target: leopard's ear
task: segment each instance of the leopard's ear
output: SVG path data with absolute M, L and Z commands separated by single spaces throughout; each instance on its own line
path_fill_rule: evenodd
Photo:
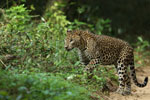
M 82 32 L 81 30 L 77 29 L 72 31 L 74 32 L 73 33 L 80 36 Z

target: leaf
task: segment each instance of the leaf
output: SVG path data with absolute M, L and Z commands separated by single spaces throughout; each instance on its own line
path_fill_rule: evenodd
M 31 10 L 35 10 L 35 9 L 34 5 L 32 5 L 30 6 Z
M 46 95 L 47 95 L 51 92 L 48 90 L 46 90 L 42 92 Z
M 21 2 L 26 2 L 26 0 L 21 0 Z
M 18 88 L 18 91 L 23 92 L 23 91 L 27 91 L 27 88 L 24 86 L 22 86 Z
M 42 16 L 41 19 L 41 20 L 45 22 L 45 20 Z
M 80 63 L 80 61 L 78 61 L 73 65 L 78 66 Z
M 22 94 L 18 95 L 20 96 L 17 96 L 16 100 L 21 100 L 22 96 Z
M 8 94 L 8 92 L 4 91 L 0 91 L 0 95 L 5 96 L 9 95 Z
M 141 42 L 143 42 L 142 36 L 141 38 L 139 35 L 138 40 Z

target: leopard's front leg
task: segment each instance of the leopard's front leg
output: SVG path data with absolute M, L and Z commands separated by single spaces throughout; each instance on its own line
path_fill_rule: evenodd
M 88 76 L 88 78 L 90 78 L 94 75 L 92 73 L 94 69 L 95 67 L 96 69 L 96 65 L 100 63 L 99 59 L 92 59 L 86 67 L 85 66 L 84 72 L 87 72 Z

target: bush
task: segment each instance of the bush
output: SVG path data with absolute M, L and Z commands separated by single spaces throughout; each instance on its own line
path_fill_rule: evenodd
M 55 69 L 53 67 L 59 66 L 66 66 L 72 63 L 75 63 L 74 59 L 77 59 L 77 57 L 72 55 L 68 56 L 66 51 L 64 49 L 64 42 L 65 34 L 67 30 L 67 25 L 71 24 L 70 23 L 70 22 L 66 20 L 66 16 L 64 16 L 62 11 L 60 9 L 59 11 L 59 6 L 57 2 L 55 2 L 53 6 L 51 6 L 50 10 L 46 13 L 45 17 L 41 17 L 41 19 L 38 24 L 30 19 L 33 17 L 29 14 L 30 11 L 26 9 L 23 4 L 19 6 L 8 8 L 10 9 L 5 10 L 6 18 L 6 22 L 2 22 L 2 27 L 0 27 L 0 36 L 1 40 L 0 43 L 2 44 L 0 47 L 0 54 L 4 54 L 2 55 L 8 54 L 15 55 L 17 59 L 10 62 L 5 65 L 9 66 L 14 66 L 23 68 L 38 67 L 39 67 L 44 70 L 51 70 Z M 52 67 L 48 67 L 50 66 L 54 66 Z
M 42 73 L 34 73 L 14 74 L 10 72 L 6 72 L 2 71 L 4 72 L 0 72 L 0 82 L 1 80 L 0 87 L 0 99 L 3 100 L 7 99 L 8 100 L 16 99 L 17 100 L 29 99 L 30 100 L 88 100 L 89 98 L 89 94 L 87 90 L 79 86 L 68 82 L 57 76 L 54 76 L 50 74 Z
M 136 49 L 137 52 L 141 52 L 145 50 L 150 48 L 150 42 L 146 40 L 143 40 L 143 38 L 139 36 L 138 39 L 138 40 L 136 44 L 137 48 Z

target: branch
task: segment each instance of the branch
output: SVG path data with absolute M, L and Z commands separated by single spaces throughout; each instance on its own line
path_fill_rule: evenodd
M 0 60 L 0 61 L 5 68 L 7 67 L 1 59 Z

